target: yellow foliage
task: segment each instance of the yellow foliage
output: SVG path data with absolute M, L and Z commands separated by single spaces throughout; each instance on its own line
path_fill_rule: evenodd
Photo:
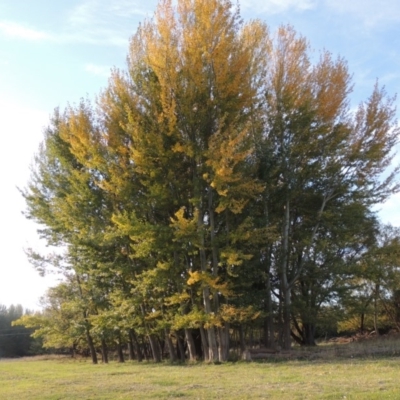
M 190 277 L 187 281 L 188 286 L 189 285 L 193 285 L 200 281 L 202 281 L 202 276 L 201 272 L 197 271 L 192 272 L 190 271 L 189 272 Z
M 258 311 L 255 311 L 252 306 L 244 307 L 237 307 L 227 304 L 223 304 L 220 309 L 220 314 L 221 318 L 224 322 L 231 323 L 235 322 L 238 323 L 242 323 L 251 321 L 257 319 L 262 314 Z
M 183 292 L 181 293 L 177 293 L 173 295 L 168 297 L 164 299 L 165 304 L 169 306 L 177 304 L 180 305 L 190 300 L 190 296 L 187 292 Z
M 213 292 L 217 292 L 228 298 L 234 294 L 229 288 L 229 283 L 227 282 L 221 283 L 219 277 L 214 277 L 206 272 L 196 271 L 193 272 L 189 271 L 189 278 L 186 283 L 190 286 L 194 285 L 197 283 L 201 283 L 201 286 L 209 288 Z

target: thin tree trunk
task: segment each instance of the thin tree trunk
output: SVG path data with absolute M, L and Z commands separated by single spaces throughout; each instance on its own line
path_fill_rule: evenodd
M 288 351 L 291 347 L 291 292 L 288 280 L 288 269 L 289 237 L 290 215 L 290 203 L 287 199 L 285 209 L 285 214 L 283 232 L 282 260 L 281 271 L 281 282 L 283 301 L 283 348 Z
M 206 362 L 208 359 L 209 353 L 209 349 L 207 337 L 204 327 L 200 326 L 200 332 L 202 345 L 203 351 L 203 358 Z
M 149 348 L 149 343 L 147 343 L 146 337 L 142 336 L 142 342 L 143 354 L 146 361 L 149 361 L 151 356 L 150 353 L 151 352 Z
M 157 341 L 156 337 L 154 335 L 150 334 L 151 335 L 148 335 L 149 340 L 152 353 L 153 357 L 153 360 L 156 362 L 161 362 L 160 348 Z
M 87 325 L 85 328 L 85 332 L 88 346 L 90 351 L 92 362 L 94 364 L 98 364 L 98 362 L 96 350 L 94 345 L 93 340 L 90 334 L 89 328 Z
M 165 335 L 165 339 L 167 346 L 169 354 L 170 360 L 171 362 L 175 362 L 177 359 L 176 353 L 169 333 L 168 329 L 165 329 L 164 331 Z
M 128 346 L 129 360 L 131 360 L 131 361 L 135 359 L 134 346 L 133 339 L 130 331 L 128 331 Z
M 203 224 L 203 216 L 201 210 L 199 210 L 198 217 L 198 222 L 200 245 L 200 250 L 199 248 L 201 271 L 203 272 L 207 272 L 207 264 L 205 251 L 204 249 L 205 245 L 204 241 Z M 216 338 L 215 331 L 214 327 L 211 327 L 206 330 L 207 334 L 209 349 L 207 361 L 218 361 L 218 351 Z M 205 286 L 203 290 L 203 301 L 204 305 L 205 313 L 209 315 L 213 312 L 210 299 L 210 290 L 208 286 Z
M 120 363 L 124 363 L 125 361 L 123 351 L 123 349 L 121 335 L 122 334 L 118 333 L 117 344 L 117 348 L 118 362 Z
M 276 345 L 275 344 L 275 328 L 273 310 L 273 305 L 271 293 L 271 282 L 269 272 L 269 266 L 267 271 L 266 294 L 266 309 L 267 315 L 265 319 L 265 346 L 268 348 L 275 349 Z
M 379 295 L 380 287 L 379 283 L 375 285 L 374 302 L 374 324 L 375 334 L 378 335 L 379 335 L 378 322 L 378 316 L 377 303 Z
M 85 333 L 87 341 L 88 346 L 91 354 L 92 362 L 93 364 L 97 364 L 98 362 L 96 350 L 94 346 L 93 340 L 90 334 L 89 323 L 87 314 L 87 310 L 86 310 L 81 314 L 83 314 L 83 318 L 85 322 Z M 80 279 L 78 274 L 75 274 L 77 284 L 81 300 L 84 300 L 83 295 Z
M 305 323 L 303 326 L 303 331 L 304 331 L 303 335 L 304 345 L 309 346 L 316 346 L 315 339 L 315 324 L 311 323 Z
M 185 334 L 185 337 L 187 345 L 189 356 L 189 360 L 191 361 L 195 361 L 196 359 L 196 353 L 195 344 L 193 339 L 192 332 L 190 329 L 186 329 L 184 330 Z
M 239 335 L 240 345 L 241 355 L 246 350 L 245 337 L 244 333 L 243 324 L 241 324 L 239 328 Z
M 218 351 L 219 349 L 219 361 L 223 362 L 228 360 L 229 352 L 229 328 L 228 323 L 226 326 L 218 328 L 219 346 Z
M 181 361 L 185 361 L 185 352 L 184 347 L 181 336 L 178 331 L 176 333 L 177 348 L 179 355 L 179 357 Z
M 270 275 L 271 269 L 272 245 L 267 246 L 267 250 L 264 255 L 265 257 L 266 288 L 266 306 L 265 306 L 267 315 L 265 319 L 264 330 L 264 345 L 268 348 L 275 349 L 275 330 L 273 309 L 271 279 Z M 269 225 L 269 219 L 268 198 L 269 196 L 267 191 L 265 199 L 264 216 L 265 214 L 265 228 L 268 229 Z
M 104 339 L 101 339 L 101 346 L 102 362 L 106 364 L 108 363 L 108 351 L 106 343 Z
M 360 333 L 363 334 L 364 332 L 364 318 L 365 314 L 363 311 L 360 316 Z
M 143 358 L 143 353 L 140 347 L 140 344 L 134 330 L 130 328 L 129 333 L 130 337 L 131 337 L 136 351 L 137 359 L 138 362 L 142 362 Z

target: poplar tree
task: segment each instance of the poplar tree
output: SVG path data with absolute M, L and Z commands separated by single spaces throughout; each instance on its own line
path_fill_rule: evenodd
M 232 325 L 265 318 L 265 343 L 272 347 L 277 337 L 289 349 L 293 333 L 304 344 L 311 344 L 319 307 L 330 299 L 327 287 L 337 292 L 358 263 L 349 261 L 361 256 L 374 236 L 375 219 L 370 208 L 397 190 L 395 181 L 396 169 L 382 181 L 381 175 L 390 164 L 399 132 L 394 120 L 393 100 L 376 84 L 370 98 L 353 113 L 349 105 L 351 82 L 345 61 L 322 51 L 319 61 L 311 62 L 309 43 L 290 27 L 281 27 L 273 38 L 261 22 L 242 23 L 238 9 L 228 0 L 161 0 L 153 19 L 143 22 L 131 40 L 126 71 L 114 70 L 108 84 L 94 107 L 86 102 L 56 113 L 35 162 L 36 169 L 24 195 L 28 207 L 27 216 L 45 226 L 40 232 L 50 243 L 64 248 L 81 294 L 90 293 L 91 305 L 85 312 L 87 332 L 101 341 L 113 337 L 120 351 L 125 339 L 141 354 L 138 337 L 147 339 L 155 361 L 161 361 L 160 340 L 166 341 L 171 361 L 176 358 L 174 340 L 182 358 L 184 334 L 190 360 L 200 356 L 209 361 L 226 361 L 229 348 L 229 331 Z M 110 333 L 115 325 L 116 337 Z
M 260 80 L 263 73 L 264 60 L 262 54 L 266 29 L 261 23 L 243 24 L 229 1 L 186 1 L 179 1 L 175 9 L 169 1 L 161 2 L 153 20 L 146 22 L 132 39 L 128 64 L 129 76 L 117 76 L 118 81 L 124 80 L 130 99 L 126 106 L 129 118 L 125 128 L 131 144 L 130 157 L 134 173 L 141 185 L 146 204 L 139 215 L 137 208 L 129 217 L 126 212 L 114 218 L 123 230 L 131 226 L 130 235 L 134 242 L 132 251 L 137 254 L 146 246 L 144 256 L 157 268 L 172 268 L 171 263 L 179 263 L 181 272 L 172 276 L 183 276 L 188 283 L 180 285 L 186 294 L 192 293 L 192 304 L 204 311 L 205 324 L 192 324 L 206 329 L 207 338 L 203 337 L 203 347 L 209 349 L 208 360 L 224 360 L 227 356 L 227 332 L 225 324 L 218 316 L 223 299 L 229 292 L 229 274 L 252 255 L 240 253 L 234 244 L 247 239 L 238 234 L 251 226 L 250 221 L 239 217 L 249 200 L 262 190 L 251 175 L 251 166 L 248 162 L 252 150 L 249 132 L 252 112 L 261 98 Z M 193 297 L 199 289 L 201 294 L 199 299 Z M 141 223 L 141 236 L 135 234 Z M 145 232 L 150 235 L 144 244 Z M 159 255 L 151 260 L 156 250 Z M 194 311 L 193 306 L 185 311 Z
M 398 189 L 395 179 L 397 168 L 384 179 L 380 178 L 393 159 L 392 149 L 397 142 L 399 131 L 395 123 L 394 99 L 387 96 L 384 90 L 376 85 L 370 98 L 353 113 L 350 112 L 349 97 L 351 90 L 350 78 L 345 61 L 339 58 L 335 61 L 327 51 L 321 53 L 320 60 L 314 65 L 310 62 L 310 47 L 305 38 L 299 35 L 290 27 L 281 27 L 272 41 L 269 53 L 268 75 L 266 80 L 265 125 L 261 140 L 267 152 L 261 156 L 260 165 L 267 169 L 263 173 L 265 184 L 265 211 L 268 215 L 268 223 L 279 228 L 281 238 L 272 245 L 271 262 L 279 280 L 279 296 L 281 307 L 283 346 L 288 349 L 291 343 L 292 291 L 307 268 L 319 268 L 317 263 L 312 261 L 317 249 L 329 235 L 329 222 L 343 212 L 343 207 L 362 207 L 367 214 L 371 206 L 382 201 Z

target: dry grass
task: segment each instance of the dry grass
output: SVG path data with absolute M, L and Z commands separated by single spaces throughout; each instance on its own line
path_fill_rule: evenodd
M 325 343 L 318 346 L 315 352 L 320 354 L 322 358 L 326 359 L 347 358 L 374 357 L 387 357 L 400 356 L 400 335 L 386 335 L 388 336 L 374 337 L 360 337 L 353 341 L 342 342 L 338 341 Z
M 376 358 L 383 357 L 388 358 L 400 356 L 400 335 L 393 336 L 373 337 L 359 337 L 355 340 L 354 338 L 343 338 L 326 342 L 322 342 L 316 347 L 295 347 L 288 351 L 284 351 L 264 353 L 263 351 L 256 348 L 250 350 L 252 360 L 283 361 L 297 360 L 322 361 L 329 361 L 360 358 Z

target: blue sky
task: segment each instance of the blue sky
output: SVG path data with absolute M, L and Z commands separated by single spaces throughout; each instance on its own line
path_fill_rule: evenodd
M 124 68 L 130 35 L 134 34 L 140 21 L 153 15 L 157 0 L 71 0 L 67 1 L 29 0 L 1 0 L 0 5 L 0 170 L 1 193 L 0 200 L 0 304 L 9 305 L 19 303 L 28 308 L 38 308 L 38 299 L 50 284 L 55 284 L 55 277 L 40 278 L 28 262 L 23 249 L 31 247 L 47 251 L 37 237 L 35 225 L 23 217 L 24 202 L 16 187 L 24 187 L 29 176 L 29 166 L 42 138 L 42 132 L 54 108 L 77 102 L 83 97 L 94 98 L 105 85 L 112 67 Z M 241 15 L 246 20 L 258 18 L 269 24 L 272 33 L 280 24 L 292 24 L 299 33 L 307 37 L 318 56 L 318 50 L 326 49 L 345 58 L 353 75 L 354 90 L 350 99 L 353 107 L 368 97 L 377 78 L 392 96 L 400 89 L 400 0 L 240 0 Z M 400 194 L 379 207 L 382 220 L 400 226 Z

